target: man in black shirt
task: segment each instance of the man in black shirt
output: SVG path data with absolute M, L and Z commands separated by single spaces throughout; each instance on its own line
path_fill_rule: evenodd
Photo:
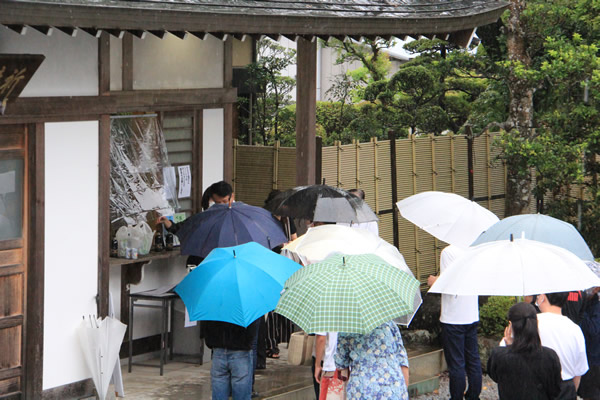
M 213 400 L 228 400 L 230 395 L 235 400 L 251 400 L 252 393 L 253 359 L 252 345 L 257 335 L 260 318 L 245 328 L 241 326 L 219 321 L 204 321 L 203 326 L 203 333 L 206 345 L 212 350 L 211 383 Z

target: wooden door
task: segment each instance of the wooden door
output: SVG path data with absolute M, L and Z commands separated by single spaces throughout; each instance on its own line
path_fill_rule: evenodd
M 27 191 L 26 179 L 27 175 L 26 138 L 26 125 L 0 125 L 0 399 L 21 399 L 23 390 L 25 316 L 27 248 Z

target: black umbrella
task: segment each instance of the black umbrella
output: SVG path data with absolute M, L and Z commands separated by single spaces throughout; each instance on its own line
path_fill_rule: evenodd
M 312 185 L 308 186 L 299 186 L 276 195 L 271 201 L 266 204 L 266 208 L 275 215 L 312 221 L 358 223 L 378 220 L 375 215 L 364 201 L 344 190 L 326 185 Z

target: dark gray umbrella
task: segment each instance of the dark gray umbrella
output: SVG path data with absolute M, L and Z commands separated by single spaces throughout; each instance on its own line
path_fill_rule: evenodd
M 378 219 L 365 202 L 344 190 L 326 185 L 312 185 L 308 186 L 299 186 L 281 193 L 265 206 L 275 215 L 313 221 L 330 222 L 340 222 L 353 223 L 374 221 Z

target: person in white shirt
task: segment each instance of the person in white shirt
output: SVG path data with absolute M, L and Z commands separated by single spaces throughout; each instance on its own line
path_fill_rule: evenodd
M 542 345 L 552 349 L 557 353 L 561 364 L 561 373 L 562 379 L 561 392 L 557 400 L 577 400 L 577 391 L 581 377 L 587 372 L 588 368 L 584 336 L 579 326 L 574 323 L 567 317 L 562 315 L 561 309 L 568 297 L 567 291 L 561 293 L 551 293 L 538 295 L 536 303 L 541 312 L 538 316 L 539 332 Z
M 319 399 L 325 399 L 328 385 L 325 381 L 332 379 L 336 370 L 334 358 L 337 346 L 337 332 L 317 332 L 316 334 L 314 350 L 315 366 L 314 378 L 320 385 L 320 394 Z
M 465 399 L 470 400 L 479 399 L 482 387 L 482 371 L 477 338 L 477 330 L 479 319 L 479 313 L 478 296 L 462 296 L 442 294 L 441 301 L 441 313 L 440 320 L 442 328 L 442 344 L 449 371 L 451 400 Z M 458 246 L 450 245 L 442 251 L 440 259 L 440 273 L 443 274 L 451 265 L 453 261 L 466 251 Z M 429 276 L 428 281 L 429 287 L 437 280 L 438 276 Z M 465 375 L 468 380 L 468 390 L 464 393 L 467 386 Z

